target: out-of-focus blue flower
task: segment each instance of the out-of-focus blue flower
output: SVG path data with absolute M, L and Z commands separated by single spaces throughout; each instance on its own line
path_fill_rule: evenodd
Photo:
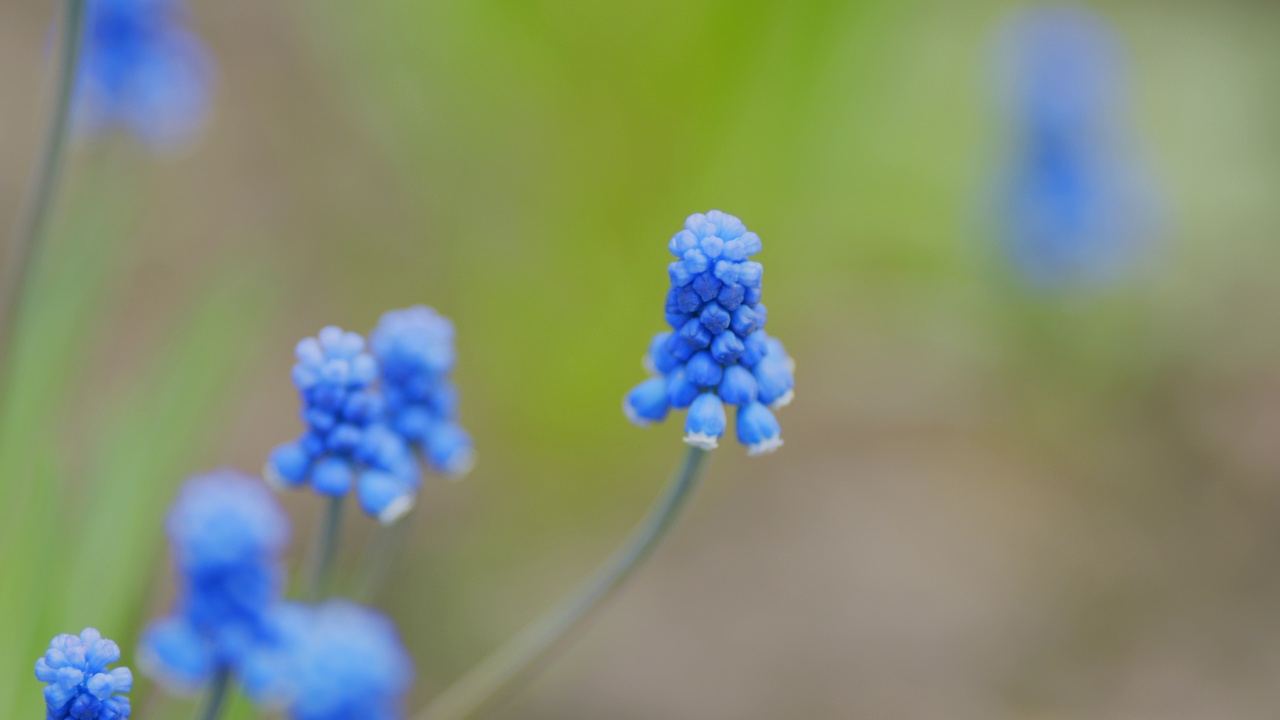
M 415 306 L 385 313 L 370 337 L 371 350 L 380 364 L 382 388 L 386 398 L 389 422 L 395 430 L 410 441 L 436 471 L 451 477 L 460 477 L 469 471 L 475 461 L 471 438 L 457 422 L 457 391 L 449 377 L 455 365 L 454 332 L 452 323 L 429 307 Z
M 1153 233 L 1155 218 L 1150 186 L 1136 162 L 1126 110 L 1125 62 L 1121 43 L 1104 19 L 1079 6 L 1047 6 L 1021 11 L 1006 26 L 1000 50 L 1000 83 L 1011 139 L 1008 162 L 998 192 L 1005 242 L 1013 261 L 1031 284 L 1046 286 L 1090 284 L 1111 279 L 1129 268 Z
M 402 717 L 402 700 L 412 681 L 413 665 L 392 623 L 380 614 L 346 601 L 332 601 L 314 607 L 288 603 L 278 606 L 272 617 L 275 643 L 255 654 L 245 667 L 242 677 L 246 691 L 256 702 L 283 710 L 291 720 L 396 720 Z
M 88 0 L 83 50 L 77 78 L 75 108 L 77 124 L 81 131 L 90 134 L 124 128 L 154 149 L 170 149 L 189 141 L 203 126 L 209 111 L 210 87 L 214 73 L 213 64 L 201 41 L 186 28 L 186 8 L 183 0 Z
M 318 493 L 343 496 L 358 484 L 358 496 L 365 510 L 388 524 L 411 509 L 420 481 L 417 464 L 405 437 L 387 425 L 387 400 L 375 383 L 379 375 L 378 361 L 366 351 L 362 336 L 330 326 L 323 329 L 316 338 L 306 338 L 297 345 L 293 379 L 302 399 L 301 417 L 308 428 L 301 437 L 274 450 L 266 466 L 265 476 L 273 485 L 295 487 L 309 482 Z
M 95 628 L 86 628 L 79 635 L 61 634 L 52 639 L 47 652 L 35 662 L 35 676 L 46 685 L 44 692 L 48 720 L 124 720 L 130 717 L 130 702 L 124 694 L 132 690 L 133 676 L 126 666 L 108 670 L 107 666 L 120 660 L 120 649 L 114 641 L 104 639 Z
M 764 333 L 767 311 L 760 301 L 763 267 L 749 258 L 761 250 L 761 239 L 734 216 L 715 210 L 690 216 L 667 246 L 677 260 L 669 265 L 670 288 L 665 305 L 665 319 L 673 330 L 655 335 L 643 364 L 652 376 L 624 397 L 624 412 L 635 424 L 644 425 L 663 420 L 671 408 L 687 409 L 685 442 L 704 449 L 714 449 L 726 430 L 726 404 L 738 407 L 738 437 L 752 455 L 773 451 L 782 444 L 779 426 L 770 409 L 787 405 L 793 397 L 794 364 L 780 342 Z
M 185 485 L 165 521 L 180 585 L 177 606 L 173 615 L 153 623 L 145 632 L 138 657 L 144 671 L 176 690 L 191 691 L 205 683 L 217 668 L 238 668 L 249 652 L 263 640 L 267 613 L 280 600 L 283 575 L 278 559 L 289 538 L 288 521 L 271 492 L 259 481 L 233 470 L 220 470 L 193 478 Z

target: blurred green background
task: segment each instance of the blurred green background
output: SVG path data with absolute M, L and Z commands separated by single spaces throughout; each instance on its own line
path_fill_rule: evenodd
M 1137 151 L 1158 180 L 1168 215 L 1166 233 L 1141 268 L 1116 285 L 1088 292 L 1034 293 L 1011 273 L 981 211 L 999 148 L 989 82 L 991 34 L 1015 2 L 426 0 L 193 2 L 194 20 L 220 65 L 215 115 L 201 145 L 185 157 L 149 158 L 123 138 L 78 148 L 12 367 L 17 389 L 0 418 L 0 717 L 39 717 L 42 701 L 30 667 L 51 635 L 92 624 L 130 649 L 143 623 L 166 609 L 172 592 L 160 518 L 184 477 L 223 464 L 256 471 L 271 447 L 299 430 L 289 372 L 293 343 L 329 323 L 366 333 L 386 309 L 426 302 L 457 322 L 463 421 L 476 438 L 479 466 L 463 483 L 430 482 L 413 518 L 412 541 L 377 604 L 395 617 L 418 664 L 414 708 L 550 604 L 605 555 L 642 513 L 681 456 L 679 421 L 640 431 L 622 419 L 621 395 L 643 377 L 638 360 L 662 322 L 667 240 L 688 213 L 717 208 L 740 215 L 764 240 L 770 327 L 799 362 L 798 400 L 780 413 L 786 447 L 757 460 L 729 442 L 713 458 L 709 486 L 666 546 L 558 664 L 495 718 L 1266 718 L 1280 705 L 1280 260 L 1280 4 L 1151 0 L 1097 3 L 1131 50 Z M 47 34 L 56 2 L 11 0 L 0 5 L 0 218 L 14 226 L 43 121 Z M 190 707 L 141 683 L 133 698 L 139 720 L 186 717 Z M 294 569 L 320 512 L 317 499 L 300 492 L 283 498 L 295 520 Z M 341 560 L 352 576 L 373 524 L 353 511 Z

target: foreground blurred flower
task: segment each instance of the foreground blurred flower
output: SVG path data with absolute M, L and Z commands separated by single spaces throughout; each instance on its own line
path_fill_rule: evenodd
M 385 313 L 370 337 L 370 347 L 380 366 L 383 392 L 386 398 L 389 421 L 396 431 L 415 445 L 434 470 L 449 476 L 459 477 L 467 473 L 473 465 L 474 453 L 470 437 L 457 422 L 457 391 L 449 378 L 455 364 L 454 331 L 452 323 L 429 307 L 415 306 Z
M 191 692 L 218 675 L 236 669 L 264 637 L 267 612 L 280 600 L 282 576 L 279 557 L 288 540 L 288 521 L 269 490 L 253 478 L 231 470 L 218 470 L 189 480 L 168 515 L 166 525 L 179 578 L 179 597 L 175 614 L 154 623 L 145 631 L 138 657 L 143 670 L 174 690 Z
M 116 643 L 103 637 L 96 629 L 86 628 L 78 635 L 62 634 L 54 638 L 44 656 L 35 662 L 36 678 L 47 685 L 44 691 L 48 720 L 124 720 L 130 716 L 130 702 L 123 694 L 132 690 L 133 676 L 127 666 L 108 670 L 107 665 L 120 661 L 121 653 Z
M 666 299 L 666 320 L 673 330 L 655 335 L 644 363 L 653 377 L 633 389 L 624 399 L 624 412 L 639 426 L 663 420 L 671 408 L 687 409 L 685 442 L 702 449 L 716 448 L 727 427 L 725 404 L 737 406 L 736 434 L 752 455 L 770 452 L 781 446 L 780 428 L 770 408 L 780 408 L 792 400 L 794 365 L 780 343 L 764 332 L 768 312 L 760 301 L 763 266 L 748 259 L 761 250 L 761 239 L 734 216 L 714 210 L 690 216 L 667 246 L 677 260 L 669 265 L 671 288 Z
M 1150 187 L 1134 158 L 1132 133 L 1127 120 L 1124 54 L 1119 40 L 1102 18 L 1080 6 L 1049 6 L 1020 11 L 1008 24 L 1001 39 L 1000 82 L 1013 143 L 999 193 L 1005 242 L 1015 264 L 1031 283 L 1045 286 L 1094 283 L 1107 280 L 1130 268 L 1153 231 L 1154 211 Z
M 283 710 L 293 720 L 394 720 L 402 717 L 402 700 L 412 681 L 413 665 L 392 622 L 378 613 L 345 601 L 331 601 L 315 607 L 289 603 L 278 606 L 272 616 L 273 644 L 255 655 L 247 664 L 243 675 L 246 692 L 258 703 Z
M 330 326 L 323 329 L 316 338 L 306 338 L 297 345 L 293 379 L 302 399 L 301 416 L 308 430 L 295 441 L 275 448 L 266 466 L 266 477 L 273 485 L 295 487 L 307 482 L 318 492 L 336 498 L 346 495 L 356 484 L 363 509 L 389 524 L 411 509 L 420 481 L 416 462 L 405 439 L 385 423 L 386 400 L 375 384 L 379 374 L 377 362 L 366 350 L 362 336 Z
M 205 125 L 214 66 L 200 40 L 186 28 L 186 9 L 183 0 L 88 0 L 84 48 L 77 77 L 75 117 L 81 132 L 92 134 L 123 128 L 154 149 L 169 149 L 186 143 Z

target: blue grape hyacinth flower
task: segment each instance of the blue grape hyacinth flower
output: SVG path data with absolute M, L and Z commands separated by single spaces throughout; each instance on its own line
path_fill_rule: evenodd
M 257 703 L 283 711 L 292 720 L 397 720 L 403 717 L 402 701 L 412 682 L 413 664 L 390 620 L 373 611 L 346 601 L 330 601 L 316 607 L 290 603 L 280 605 L 273 614 L 274 642 L 257 653 L 246 666 L 243 678 L 246 691 Z
M 265 478 L 276 487 L 298 487 L 308 482 L 319 493 L 334 496 L 346 495 L 354 486 L 363 508 L 386 524 L 393 522 L 412 508 L 420 482 L 418 466 L 406 439 L 387 424 L 386 399 L 377 385 L 379 366 L 360 335 L 331 326 L 321 330 L 317 337 L 304 339 L 297 345 L 293 379 L 302 399 L 301 417 L 308 428 L 300 438 L 274 449 L 265 468 Z
M 380 366 L 382 387 L 386 402 L 390 425 L 419 451 L 433 469 L 449 477 L 460 477 L 468 472 L 474 464 L 474 452 L 471 438 L 457 422 L 458 391 L 449 378 L 456 361 L 453 324 L 426 305 L 386 312 L 370 336 L 370 347 Z
M 793 397 L 794 364 L 780 342 L 764 333 L 768 313 L 761 300 L 763 266 L 749 259 L 762 249 L 760 238 L 733 216 L 716 210 L 691 215 L 667 247 L 677 259 L 668 266 L 671 284 L 664 311 L 671 331 L 655 335 L 643 363 L 652 377 L 634 388 L 624 399 L 624 414 L 639 426 L 663 420 L 671 408 L 687 410 L 685 443 L 704 449 L 714 449 L 727 429 L 727 405 L 736 407 L 736 435 L 751 455 L 771 452 L 782 445 L 780 428 L 772 410 L 787 405 Z
M 75 116 L 78 129 L 84 134 L 94 134 L 124 128 L 152 149 L 166 150 L 188 143 L 204 125 L 209 111 L 213 64 L 201 41 L 187 28 L 184 0 L 88 0 L 83 50 L 76 80 Z
M 79 635 L 61 634 L 53 638 L 46 653 L 35 662 L 35 674 L 38 680 L 47 684 L 44 691 L 48 720 L 124 720 L 130 717 L 130 702 L 124 694 L 132 689 L 133 675 L 127 666 L 108 669 L 108 665 L 118 662 L 122 655 L 117 643 L 104 638 L 95 628 L 86 628 Z
M 280 557 L 289 539 L 288 520 L 273 495 L 260 481 L 233 470 L 219 470 L 189 479 L 165 519 L 180 588 L 174 613 L 148 626 L 139 649 L 139 661 L 144 671 L 176 691 L 196 690 L 219 670 L 236 669 L 265 637 L 268 612 L 281 600 L 283 576 Z
M 997 194 L 1005 245 L 1015 266 L 1029 283 L 1043 287 L 1096 284 L 1110 280 L 1130 269 L 1152 236 L 1156 222 L 1152 190 L 1134 155 L 1133 133 L 1127 117 L 1124 51 L 1120 39 L 1101 17 L 1081 6 L 1043 6 L 1019 12 L 1008 22 L 1001 37 L 999 83 L 1012 142 Z

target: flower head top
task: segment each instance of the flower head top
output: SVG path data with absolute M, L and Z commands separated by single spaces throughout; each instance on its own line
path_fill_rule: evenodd
M 49 720 L 126 720 L 130 715 L 130 702 L 124 694 L 132 690 L 133 676 L 127 666 L 108 670 L 107 666 L 120 660 L 121 653 L 117 643 L 103 638 L 96 629 L 86 628 L 78 635 L 62 634 L 53 638 L 46 653 L 35 662 L 35 676 L 46 685 L 44 692 Z
M 1102 18 L 1081 6 L 1046 6 L 1020 12 L 1011 19 L 1001 37 L 999 84 L 1012 142 L 1000 192 L 1000 213 L 1009 254 L 1026 279 L 1037 286 L 1054 286 L 1088 284 L 1108 280 L 1130 266 L 1154 228 L 1154 209 L 1149 184 L 1133 155 L 1130 124 L 1127 119 L 1124 52 L 1119 38 Z
M 677 259 L 668 266 L 672 286 L 666 300 L 666 319 L 672 330 L 655 335 L 644 363 L 652 376 L 625 396 L 624 411 L 639 426 L 663 420 L 670 408 L 688 409 L 685 442 L 704 449 L 715 448 L 726 429 L 725 404 L 737 406 L 737 437 L 753 455 L 773 451 L 782 444 L 779 426 L 770 408 L 783 407 L 792 399 L 794 365 L 780 343 L 764 332 L 768 312 L 760 301 L 763 266 L 749 259 L 761 250 L 761 239 L 733 216 L 716 210 L 691 215 L 667 247 Z
M 458 393 L 449 376 L 455 365 L 454 332 L 452 323 L 429 307 L 416 306 L 385 313 L 370 337 L 371 348 L 381 367 L 382 383 L 391 426 L 417 447 L 435 471 L 457 478 L 469 471 L 474 461 L 474 454 L 470 437 L 456 421 Z
M 323 329 L 316 338 L 306 338 L 297 345 L 293 379 L 302 399 L 301 416 L 308 429 L 295 441 L 276 448 L 266 466 L 266 478 L 275 485 L 298 486 L 309 481 L 317 492 L 332 495 L 345 495 L 357 483 L 359 499 L 366 511 L 390 523 L 411 509 L 420 480 L 417 465 L 404 438 L 386 424 L 386 400 L 375 383 L 380 373 L 376 359 L 366 351 L 363 337 L 331 326 Z
M 178 605 L 173 614 L 149 626 L 139 649 L 143 669 L 176 690 L 191 690 L 204 683 L 217 668 L 236 668 L 263 636 L 266 613 L 280 600 L 282 579 L 279 557 L 288 540 L 288 521 L 272 494 L 261 482 L 232 470 L 221 470 L 192 478 L 184 487 L 166 519 L 180 586 Z
M 283 603 L 274 614 L 275 644 L 254 656 L 244 672 L 245 691 L 258 702 L 283 709 L 291 720 L 396 720 L 402 717 L 401 702 L 412 681 L 413 663 L 402 645 L 394 625 L 382 615 L 349 602 L 333 601 L 314 607 Z
M 153 149 L 167 149 L 185 143 L 201 129 L 207 117 L 213 64 L 200 41 L 186 28 L 185 5 L 181 0 L 88 0 L 84 48 L 78 72 L 76 91 L 77 125 L 88 134 L 124 127 Z

